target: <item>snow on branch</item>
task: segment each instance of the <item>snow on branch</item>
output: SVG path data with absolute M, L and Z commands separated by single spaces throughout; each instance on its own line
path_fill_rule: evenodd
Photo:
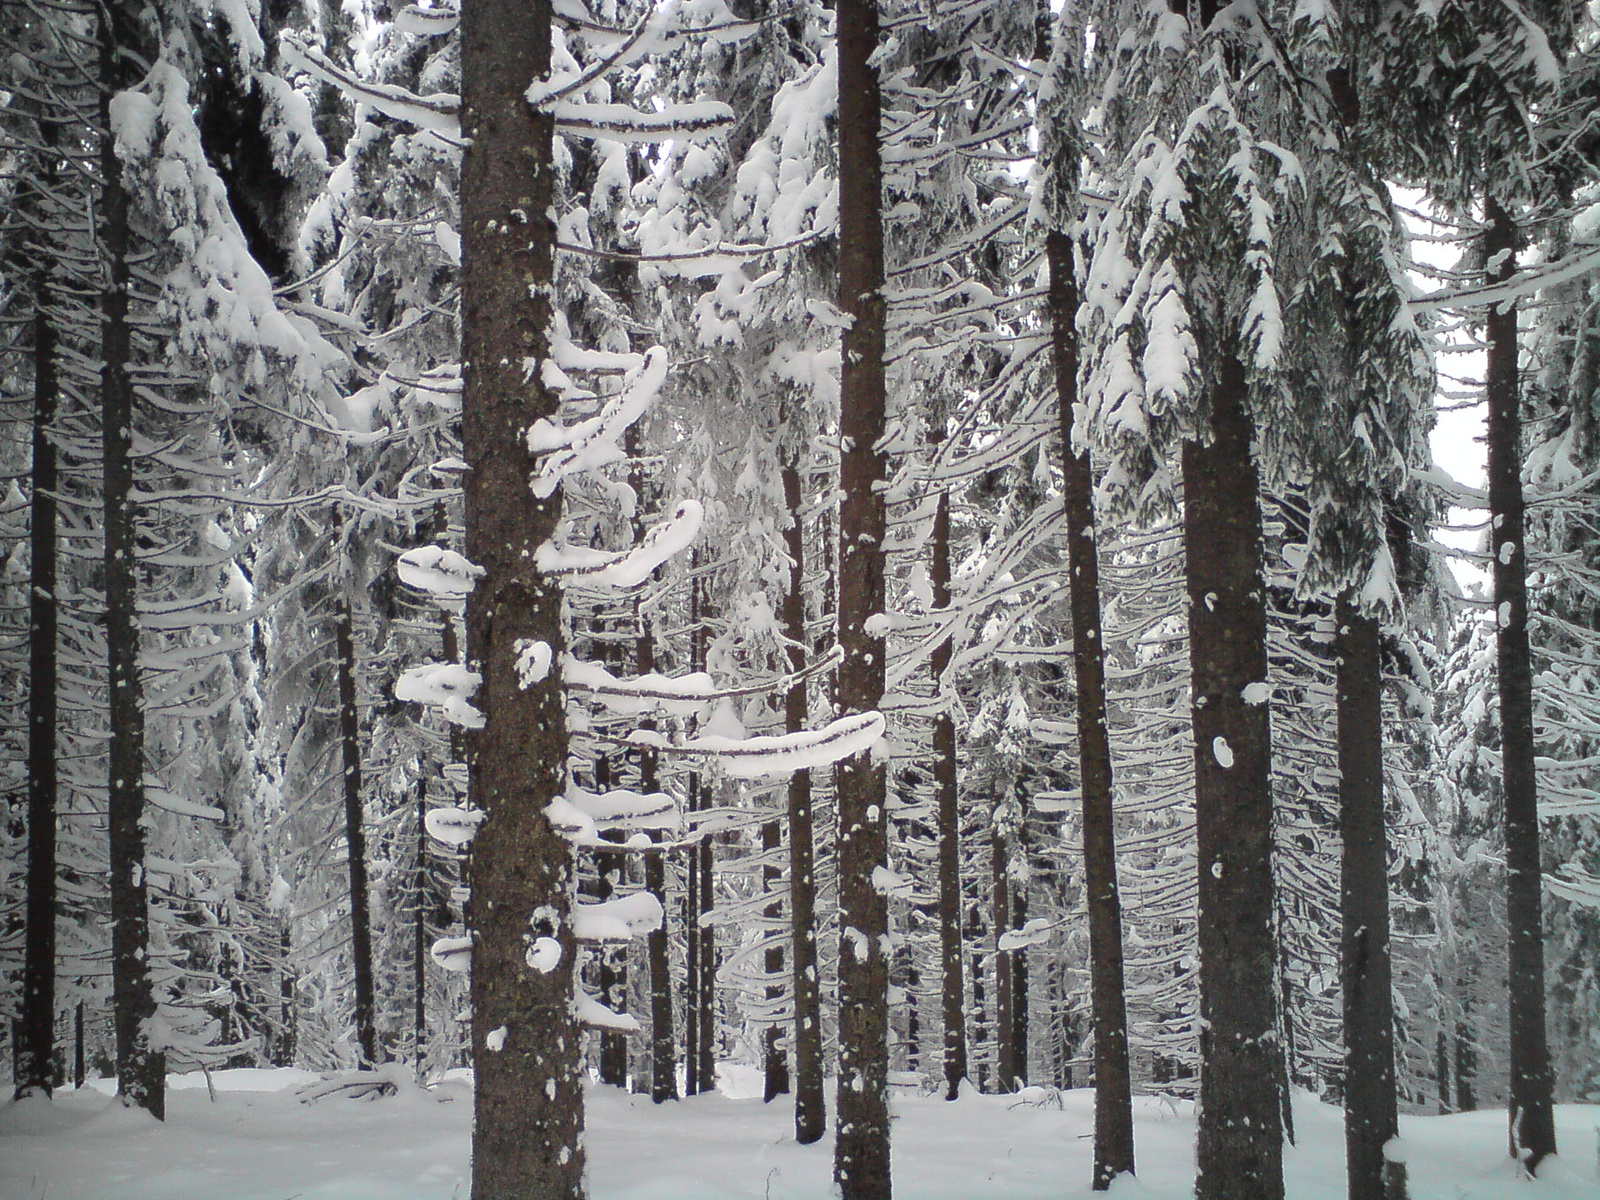
M 453 32 L 458 25 L 460 15 L 457 10 L 423 8 L 415 4 L 407 6 L 396 15 L 392 27 L 399 32 L 425 36 L 442 36 Z
M 1600 876 L 1595 876 L 1569 863 L 1563 866 L 1558 874 L 1544 876 L 1545 887 L 1552 895 L 1590 909 L 1600 910 Z
M 788 775 L 800 770 L 817 770 L 872 748 L 884 732 L 885 720 L 882 713 L 876 711 L 843 716 L 818 730 L 740 738 L 707 734 L 673 744 L 657 731 L 639 729 L 618 740 L 625 744 L 672 753 L 703 755 L 718 762 L 729 777 L 746 779 Z
M 626 458 L 620 442 L 627 430 L 645 413 L 660 393 L 668 370 L 668 355 L 662 347 L 656 346 L 647 351 L 642 367 L 620 394 L 610 399 L 598 415 L 570 426 L 557 425 L 541 417 L 527 432 L 527 447 L 532 454 L 549 453 L 532 482 L 533 493 L 540 498 L 548 498 L 567 475 L 594 470 Z
M 397 558 L 396 569 L 402 581 L 409 586 L 429 594 L 437 602 L 459 602 L 474 589 L 477 579 L 484 574 L 484 569 L 455 552 L 436 545 L 429 545 L 406 551 Z
M 614 52 L 582 71 L 531 84 L 525 94 L 527 101 L 536 108 L 548 105 L 580 91 L 610 71 L 630 65 L 645 56 L 662 48 L 663 36 L 670 27 L 675 14 L 672 6 L 660 6 L 650 10 L 625 38 Z
M 1459 289 L 1448 289 L 1411 299 L 1408 306 L 1414 314 L 1498 304 L 1506 304 L 1544 289 L 1562 284 L 1600 270 L 1600 245 L 1590 245 L 1578 248 L 1566 258 L 1532 268 L 1506 282 Z
M 546 541 L 536 553 L 536 565 L 542 572 L 559 577 L 564 584 L 587 587 L 630 588 L 642 583 L 662 563 L 688 546 L 698 533 L 703 517 L 703 506 L 694 499 L 683 499 L 670 516 L 652 527 L 635 547 L 628 551 L 608 552 L 574 546 L 559 546 Z
M 318 50 L 301 42 L 293 34 L 285 33 L 280 40 L 285 66 L 291 69 L 298 68 L 326 83 L 338 88 L 359 103 L 363 103 L 393 118 L 407 122 L 429 132 L 451 145 L 461 146 L 460 116 L 461 98 L 453 93 L 436 93 L 423 96 L 397 86 L 360 80 L 330 60 Z
M 698 672 L 677 676 L 667 676 L 657 673 L 621 678 L 614 676 L 600 664 L 577 659 L 569 654 L 563 657 L 563 681 L 567 686 L 592 695 L 612 713 L 631 715 L 660 710 L 672 715 L 687 716 L 700 714 L 712 701 L 783 692 L 803 680 L 837 665 L 842 660 L 843 650 L 836 645 L 825 654 L 795 672 L 769 679 L 722 689 L 717 688 L 709 674 Z
M 639 1032 L 641 1027 L 636 1019 L 629 1014 L 614 1012 L 580 989 L 574 995 L 575 1015 L 584 1026 L 609 1029 L 625 1032 Z
M 593 904 L 579 904 L 572 911 L 573 934 L 582 941 L 625 941 L 661 928 L 663 917 L 663 908 L 658 898 L 649 891 L 641 890 L 627 895 Z
M 558 100 L 541 106 L 555 115 L 557 131 L 568 136 L 610 140 L 625 143 L 654 143 L 670 140 L 702 141 L 714 136 L 733 122 L 734 114 L 728 105 L 715 101 L 699 101 L 666 105 L 660 112 L 644 112 L 619 103 L 586 103 Z
M 438 709 L 447 720 L 466 729 L 478 729 L 484 727 L 485 715 L 468 701 L 481 683 L 481 675 L 460 664 L 429 664 L 405 670 L 394 685 L 394 695 L 398 700 L 420 703 Z

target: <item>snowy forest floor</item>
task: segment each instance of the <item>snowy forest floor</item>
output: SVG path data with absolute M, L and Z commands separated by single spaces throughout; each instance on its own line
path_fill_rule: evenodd
M 290 1200 L 458 1200 L 467 1196 L 471 1095 L 463 1072 L 428 1091 L 408 1084 L 392 1097 L 365 1101 L 334 1096 L 303 1105 L 294 1089 L 319 1077 L 288 1069 L 213 1072 L 214 1102 L 200 1076 L 174 1076 L 166 1125 L 117 1106 L 101 1085 L 0 1108 L 0 1196 L 8 1200 Z M 741 1096 L 753 1073 L 736 1068 L 723 1074 L 727 1092 L 660 1106 L 614 1088 L 591 1087 L 588 1096 L 589 1181 L 593 1200 L 821 1200 L 830 1192 L 831 1138 L 805 1148 L 793 1142 L 791 1106 Z M 951 1104 L 930 1096 L 895 1098 L 894 1169 L 897 1200 L 1077 1200 L 1089 1197 L 1092 1092 L 1061 1093 L 1061 1107 L 977 1094 Z M 1440 1117 L 1401 1117 L 1414 1200 L 1596 1200 L 1600 1105 L 1568 1105 L 1557 1109 L 1564 1158 L 1549 1162 L 1536 1183 L 1521 1183 L 1505 1152 L 1504 1110 Z M 1111 1195 L 1142 1200 L 1187 1200 L 1192 1184 L 1192 1106 L 1145 1097 L 1135 1100 L 1140 1178 L 1122 1181 Z M 1302 1094 L 1295 1105 L 1300 1145 L 1286 1151 L 1290 1200 L 1333 1200 L 1344 1196 L 1341 1112 Z

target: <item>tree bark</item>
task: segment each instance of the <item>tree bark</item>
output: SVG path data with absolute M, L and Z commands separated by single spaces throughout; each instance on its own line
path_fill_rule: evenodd
M 57 672 L 57 461 L 52 432 L 57 400 L 56 337 L 51 317 L 49 280 L 41 269 L 36 279 L 33 358 L 32 468 L 30 514 L 28 765 L 28 840 L 26 920 L 21 1015 L 17 1025 L 16 1097 L 52 1092 L 56 993 Z
M 550 0 L 483 0 L 463 7 L 460 24 L 464 134 L 471 139 L 462 166 L 462 291 L 466 552 L 485 571 L 467 605 L 467 649 L 482 682 L 477 697 L 487 723 L 468 737 L 469 799 L 487 814 L 472 844 L 469 925 L 475 935 L 471 986 L 475 1083 L 472 1200 L 551 1200 L 584 1195 L 583 1100 L 580 1079 L 580 1032 L 572 1013 L 577 949 L 570 920 L 574 875 L 571 851 L 542 810 L 566 785 L 567 732 L 560 672 L 522 688 L 515 667 L 519 642 L 543 641 L 559 663 L 564 641 L 561 588 L 534 567 L 534 550 L 553 535 L 562 506 L 558 494 L 539 500 L 526 485 L 531 465 L 523 434 L 536 419 L 554 415 L 557 400 L 523 361 L 546 355 L 553 274 L 553 117 L 531 111 L 523 91 L 551 69 Z M 556 940 L 560 959 L 548 972 L 528 965 L 529 938 Z M 485 1038 L 504 1029 L 500 1050 L 488 1051 Z
M 995 997 L 994 1031 L 996 1048 L 996 1090 L 1002 1094 L 1014 1091 L 1019 1072 L 1015 1042 L 1013 974 L 1012 953 L 1001 949 L 1001 940 L 1011 927 L 1011 903 L 1009 869 L 1010 847 L 997 813 L 992 830 L 991 843 L 991 907 L 994 944 L 993 971 Z
M 1182 444 L 1186 581 L 1188 593 L 1198 853 L 1201 1047 L 1200 1113 L 1197 1146 L 1196 1200 L 1283 1200 L 1282 1149 L 1275 991 L 1277 957 L 1273 924 L 1272 819 L 1268 704 L 1246 692 L 1251 685 L 1264 686 L 1268 676 L 1261 521 L 1246 373 L 1235 345 L 1225 345 L 1212 354 L 1212 378 L 1202 411 L 1209 413 L 1209 438 Z
M 429 896 L 428 841 L 429 837 L 426 826 L 426 776 L 418 778 L 416 814 L 417 828 L 415 881 L 416 912 L 414 919 L 413 970 L 413 1023 L 415 1068 L 420 1081 L 422 1075 L 427 1036 L 427 1005 L 426 1001 L 427 963 L 427 916 Z
M 670 946 L 666 917 L 667 910 L 665 854 L 663 850 L 647 852 L 644 865 L 645 886 L 662 905 L 663 918 L 660 926 L 647 934 L 647 959 L 650 976 L 651 1012 L 651 1097 L 654 1104 L 677 1099 L 675 1030 L 673 1020 L 672 987 L 669 956 Z M 640 624 L 636 647 L 637 674 L 643 675 L 656 671 L 653 636 L 644 615 L 635 615 Z M 658 789 L 658 765 L 656 752 L 643 748 L 640 752 L 640 792 L 648 794 Z M 654 720 L 641 721 L 641 728 L 655 728 Z
M 341 592 L 336 598 L 334 627 L 340 712 L 341 774 L 347 848 L 354 997 L 354 1020 L 360 1068 L 370 1068 L 378 1065 L 371 931 L 364 820 L 360 730 L 352 615 L 348 597 Z M 349 580 L 341 580 L 339 586 L 346 586 Z
M 820 1140 L 826 1128 L 819 969 L 816 930 L 816 882 L 811 773 L 803 769 L 790 776 L 787 792 L 789 847 L 789 898 L 792 972 L 795 1123 L 796 1141 L 804 1146 Z M 788 462 L 782 467 L 782 483 L 790 523 L 784 533 L 790 573 L 781 611 L 792 672 L 804 667 L 808 642 L 804 591 L 805 531 L 801 518 L 802 492 L 798 463 Z M 785 732 L 802 732 L 809 722 L 808 683 L 799 679 L 785 695 Z
M 1491 514 L 1494 592 L 1497 609 L 1497 660 L 1506 853 L 1507 915 L 1509 929 L 1510 1149 L 1535 1174 L 1542 1159 L 1557 1152 L 1553 1114 L 1553 1076 L 1546 1031 L 1539 817 L 1537 807 L 1531 658 L 1529 648 L 1524 503 L 1522 490 L 1517 308 L 1510 303 L 1491 307 L 1486 322 L 1487 362 L 1486 383 L 1489 508 Z M 1504 282 L 1514 277 L 1518 230 L 1501 203 L 1491 199 L 1484 205 L 1489 224 L 1484 244 L 1492 282 Z
M 128 300 L 131 291 L 129 198 L 110 127 L 110 100 L 128 81 L 129 69 L 121 51 L 131 43 L 123 34 L 138 19 L 117 5 L 102 9 L 100 31 L 100 165 L 102 176 L 99 235 L 107 282 L 101 294 L 101 348 L 102 496 L 104 508 L 104 579 L 110 727 L 108 780 L 113 998 L 119 1096 L 125 1105 L 142 1107 L 161 1120 L 165 1114 L 165 1055 L 151 1043 L 156 1002 L 149 966 L 149 911 L 145 871 L 144 710 L 139 662 L 140 636 L 137 611 L 136 523 L 132 450 L 133 394 L 128 373 L 133 352 Z
M 1068 551 L 1087 910 L 1089 920 L 1091 1017 L 1094 1041 L 1095 1117 L 1093 1190 L 1106 1190 L 1117 1174 L 1134 1173 L 1135 1165 L 1126 1015 L 1122 923 L 1116 861 L 1113 772 L 1106 711 L 1106 689 L 1092 467 L 1089 451 L 1075 448 L 1078 358 L 1076 319 L 1079 299 L 1070 238 L 1057 229 L 1045 237 L 1050 279 L 1049 303 L 1063 462 L 1063 503 Z
M 839 669 L 839 706 L 843 715 L 878 710 L 885 686 L 885 641 L 868 631 L 868 619 L 884 611 L 885 457 L 878 445 L 885 432 L 885 309 L 881 190 L 879 77 L 869 58 L 878 48 L 879 24 L 876 0 L 839 0 L 837 8 L 840 209 L 839 222 L 839 308 L 852 319 L 843 334 L 841 386 L 841 487 L 839 574 L 839 627 L 844 659 Z M 841 761 L 837 770 L 838 849 L 841 937 L 839 968 L 839 1105 L 834 1172 L 843 1200 L 889 1200 L 891 1189 L 888 1103 L 887 898 L 873 885 L 873 869 L 887 866 L 886 766 L 869 752 Z
M 1339 598 L 1335 615 L 1337 735 L 1340 776 L 1341 890 L 1341 979 L 1346 1060 L 1344 1101 L 1349 1200 L 1405 1200 L 1406 1166 L 1385 1158 L 1383 1145 L 1398 1134 L 1391 979 L 1388 861 L 1383 789 L 1380 631 L 1377 619 L 1364 614 L 1346 597 Z
M 954 722 L 948 711 L 941 709 L 934 722 L 932 741 L 938 848 L 938 910 L 941 974 L 941 1007 L 943 1026 L 943 1065 L 946 1100 L 957 1100 L 961 1081 L 969 1075 L 962 948 L 962 903 L 960 826 L 957 747 Z M 951 604 L 950 509 L 948 492 L 941 492 L 937 503 L 932 534 L 932 566 L 930 579 L 934 609 L 945 612 Z M 943 676 L 953 656 L 950 641 L 946 638 L 930 654 L 930 667 L 937 695 L 943 688 Z

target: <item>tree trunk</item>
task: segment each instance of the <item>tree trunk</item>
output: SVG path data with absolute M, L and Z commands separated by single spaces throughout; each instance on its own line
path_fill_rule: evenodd
M 802 769 L 790 776 L 787 793 L 789 848 L 789 886 L 792 976 L 795 1121 L 796 1141 L 804 1146 L 821 1139 L 826 1127 L 818 950 L 816 934 L 816 885 L 811 773 Z M 788 586 L 783 599 L 782 614 L 791 670 L 798 671 L 805 663 L 808 642 L 804 593 L 805 531 L 801 520 L 802 492 L 798 463 L 786 463 L 782 469 L 782 483 L 790 523 L 784 534 L 789 564 Z M 785 697 L 785 732 L 794 733 L 806 729 L 809 720 L 808 683 L 802 679 L 791 686 Z
M 585 1165 L 579 1029 L 572 1013 L 577 953 L 571 918 L 574 871 L 570 848 L 544 815 L 544 807 L 566 787 L 567 731 L 559 671 L 529 687 L 520 686 L 515 667 L 519 642 L 543 641 L 559 663 L 564 641 L 561 588 L 534 567 L 534 550 L 554 534 L 561 507 L 559 493 L 541 501 L 531 493 L 524 433 L 537 418 L 554 416 L 557 400 L 522 362 L 545 356 L 553 275 L 553 117 L 531 111 L 523 91 L 550 71 L 551 0 L 483 0 L 463 7 L 460 26 L 465 150 L 461 186 L 462 228 L 463 428 L 467 556 L 485 571 L 467 605 L 467 650 L 482 680 L 477 699 L 487 723 L 467 737 L 471 802 L 487 814 L 472 844 L 469 924 L 474 934 L 471 989 L 475 1104 L 472 1170 L 472 1200 L 582 1197 Z M 561 957 L 548 972 L 527 965 L 528 937 L 556 940 Z M 498 1052 L 486 1049 L 490 1032 L 505 1037 Z
M 341 592 L 336 598 L 334 623 L 340 715 L 342 779 L 349 879 L 352 962 L 354 990 L 354 1020 L 360 1068 L 371 1068 L 379 1063 L 375 1021 L 375 1004 L 362 780 L 360 729 L 352 616 L 348 597 Z M 341 580 L 339 586 L 348 586 L 349 580 Z
M 839 574 L 839 627 L 844 659 L 839 669 L 839 701 L 842 715 L 878 710 L 885 686 L 885 641 L 868 631 L 868 619 L 884 611 L 884 558 L 886 457 L 877 446 L 885 431 L 885 311 L 881 192 L 879 78 L 870 58 L 878 49 L 879 24 L 876 0 L 839 0 L 837 8 L 840 212 L 839 217 L 839 308 L 852 319 L 843 333 L 841 387 L 841 487 Z M 889 1200 L 891 1189 L 888 1103 L 887 900 L 873 883 L 873 869 L 887 866 L 886 770 L 884 762 L 865 752 L 838 764 L 838 863 L 841 934 L 839 969 L 839 1081 L 834 1174 L 844 1200 Z
M 1063 513 L 1067 536 L 1087 911 L 1089 919 L 1091 1016 L 1094 1036 L 1095 1136 L 1093 1189 L 1106 1190 L 1117 1174 L 1134 1172 L 1135 1165 L 1125 999 L 1122 924 L 1116 860 L 1113 772 L 1106 711 L 1105 666 L 1099 590 L 1092 466 L 1087 448 L 1079 452 L 1074 443 L 1078 362 L 1076 315 L 1079 303 L 1071 243 L 1066 234 L 1053 229 L 1045 238 L 1050 277 L 1049 299 L 1063 461 Z
M 938 848 L 938 909 L 941 973 L 941 1006 L 943 1026 L 943 1064 L 946 1100 L 957 1100 L 961 1081 L 969 1074 L 962 949 L 962 903 L 960 827 L 957 748 L 954 722 L 948 711 L 941 709 L 934 722 L 932 741 Z M 931 594 L 936 611 L 947 611 L 951 603 L 950 512 L 948 492 L 941 492 L 936 508 L 932 536 Z M 953 654 L 948 638 L 934 648 L 929 661 L 937 695 L 943 688 L 943 677 Z
M 427 1036 L 426 974 L 427 966 L 427 915 L 429 896 L 428 846 L 426 788 L 426 776 L 417 780 L 417 801 L 416 812 L 417 828 L 415 884 L 416 910 L 414 921 L 413 970 L 413 1022 L 415 1067 L 419 1080 L 422 1076 Z
M 33 358 L 34 378 L 30 517 L 28 763 L 28 842 L 26 924 L 20 1019 L 16 1026 L 18 1052 L 15 1095 L 19 1099 L 34 1092 L 52 1093 L 56 987 L 57 663 L 57 458 L 52 433 L 57 397 L 55 329 L 49 311 L 49 281 L 41 270 L 36 281 Z
M 996 1066 L 996 1091 L 1006 1094 L 1015 1090 L 1018 1070 L 1014 1020 L 1013 959 L 1011 952 L 1001 949 L 1001 941 L 1011 926 L 1011 903 L 1009 869 L 1010 849 L 1006 835 L 997 815 L 992 831 L 991 848 L 991 907 L 994 944 L 993 969 L 995 1000 L 994 1026 Z
M 1272 813 L 1268 706 L 1246 689 L 1264 687 L 1268 674 L 1260 512 L 1246 373 L 1234 345 L 1213 352 L 1213 379 L 1201 411 L 1209 411 L 1209 439 L 1182 444 L 1186 578 L 1189 614 L 1199 891 L 1201 1103 L 1197 1145 L 1196 1200 L 1282 1200 L 1283 1190 L 1275 984 L 1277 959 L 1273 924 Z
M 100 166 L 102 174 L 100 239 L 107 282 L 101 294 L 101 366 L 102 478 L 104 514 L 104 579 L 110 727 L 108 784 L 113 997 L 119 1095 L 125 1105 L 142 1107 L 161 1120 L 165 1111 L 165 1055 L 150 1038 L 157 1007 L 149 965 L 149 913 L 145 869 L 144 713 L 139 661 L 140 638 L 137 611 L 136 517 L 133 504 L 134 476 L 131 439 L 134 399 L 129 377 L 132 349 L 129 297 L 131 288 L 129 199 L 110 127 L 110 99 L 125 85 L 128 73 L 121 49 L 130 44 L 121 27 L 138 19 L 115 5 L 102 11 L 100 34 L 101 104 Z
M 644 866 L 645 886 L 662 905 L 663 918 L 660 927 L 647 934 L 647 959 L 650 977 L 651 1011 L 651 1099 L 656 1103 L 677 1099 L 675 1031 L 673 1021 L 672 986 L 669 956 L 670 944 L 666 918 L 667 909 L 665 855 L 663 850 L 646 853 Z M 656 671 L 653 636 L 644 615 L 638 615 L 639 635 L 636 641 L 637 674 L 644 675 Z M 641 749 L 640 754 L 640 791 L 647 794 L 655 792 L 659 786 L 657 756 L 653 750 Z M 641 721 L 641 728 L 655 728 L 655 721 Z
M 716 960 L 714 927 L 701 923 L 701 918 L 714 908 L 714 844 L 710 833 L 702 835 L 700 844 L 690 849 L 690 883 L 692 921 L 698 932 L 698 955 L 695 985 L 696 1005 L 690 1019 L 695 1022 L 696 1069 L 701 1092 L 716 1091 Z M 704 671 L 709 638 L 704 623 L 704 601 L 699 595 L 697 583 L 691 649 L 691 670 Z M 701 780 L 701 794 L 703 807 L 709 807 L 710 788 Z
M 1517 308 L 1512 303 L 1491 307 L 1486 323 L 1488 488 L 1492 530 L 1494 596 L 1497 608 L 1497 661 L 1506 852 L 1507 916 L 1509 929 L 1510 1149 L 1534 1174 L 1543 1158 L 1557 1152 L 1553 1114 L 1553 1076 L 1546 1031 L 1539 818 L 1537 808 L 1531 659 L 1529 648 L 1524 506 L 1522 491 Z M 1514 276 L 1518 231 L 1499 201 L 1487 201 L 1485 247 L 1492 282 L 1505 282 Z
M 685 851 L 685 892 L 683 906 L 686 935 L 686 968 L 684 1018 L 685 1040 L 685 1092 L 689 1097 L 710 1090 L 715 1080 L 702 1081 L 701 1074 L 700 1036 L 702 1027 L 700 994 L 702 977 L 700 964 L 704 939 L 698 918 L 700 910 L 699 868 L 700 860 L 699 845 L 691 843 Z M 701 578 L 694 576 L 690 588 L 691 670 L 700 670 L 703 665 L 704 641 L 701 628 Z M 687 808 L 691 813 L 698 811 L 704 794 L 699 773 L 690 771 L 687 782 Z M 698 551 L 691 562 L 698 567 Z
M 1342 944 L 1341 973 L 1346 1061 L 1344 1102 L 1349 1200 L 1404 1200 L 1406 1192 L 1405 1164 L 1386 1160 L 1383 1145 L 1398 1134 L 1392 1002 L 1387 846 L 1383 790 L 1380 630 L 1376 618 L 1362 614 L 1348 598 L 1339 599 L 1336 614 L 1336 693 L 1340 795 Z

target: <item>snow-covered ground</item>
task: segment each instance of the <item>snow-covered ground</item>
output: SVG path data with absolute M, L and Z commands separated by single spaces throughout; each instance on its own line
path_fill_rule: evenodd
M 407 1085 L 396 1096 L 368 1101 L 330 1097 L 307 1106 L 294 1089 L 317 1078 L 300 1070 L 215 1072 L 215 1098 L 199 1077 L 174 1077 L 166 1125 L 120 1107 L 96 1086 L 0 1109 L 0 1197 L 9 1200 L 453 1200 L 468 1196 L 470 1090 L 459 1077 L 428 1091 Z M 612 1088 L 594 1087 L 589 1094 L 590 1193 L 597 1200 L 819 1200 L 829 1195 L 831 1141 L 804 1148 L 793 1142 L 790 1107 L 743 1096 L 746 1071 L 724 1073 L 725 1092 L 661 1106 Z M 969 1096 L 953 1104 L 929 1097 L 895 1098 L 894 1172 L 898 1200 L 1088 1200 L 1092 1093 L 1077 1090 L 1035 1106 L 1012 1097 Z M 1599 1106 L 1564 1106 L 1557 1111 L 1564 1158 L 1548 1163 L 1537 1183 L 1521 1183 L 1505 1153 L 1505 1113 L 1497 1110 L 1449 1117 L 1401 1118 L 1414 1200 L 1596 1200 Z M 1193 1118 L 1189 1106 L 1141 1097 L 1136 1110 L 1140 1178 L 1121 1182 L 1112 1196 L 1145 1200 L 1188 1200 L 1192 1179 Z M 1302 1095 L 1295 1110 L 1300 1144 L 1286 1153 L 1289 1194 L 1293 1200 L 1343 1200 L 1341 1113 Z

